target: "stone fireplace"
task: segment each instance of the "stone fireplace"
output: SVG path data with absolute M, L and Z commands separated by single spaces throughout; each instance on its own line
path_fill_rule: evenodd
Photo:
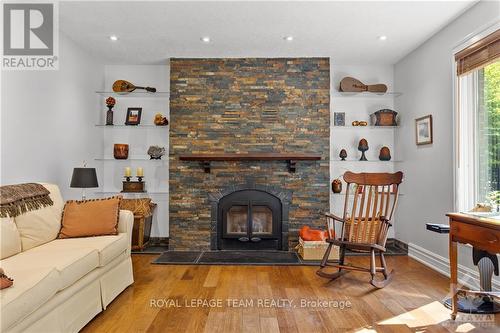
M 323 213 L 329 209 L 329 181 L 330 71 L 328 58 L 287 58 L 253 59 L 171 59 L 170 80 L 169 208 L 170 222 L 170 248 L 177 250 L 266 249 L 287 250 L 294 245 L 298 228 L 304 225 L 324 227 Z M 320 161 L 302 160 L 297 161 L 271 160 L 221 160 L 208 163 L 181 160 L 181 156 L 192 154 L 245 154 L 250 153 L 295 153 L 320 155 Z

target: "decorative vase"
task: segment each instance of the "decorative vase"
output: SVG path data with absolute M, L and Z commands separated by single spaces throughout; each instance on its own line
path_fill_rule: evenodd
M 332 189 L 333 193 L 341 193 L 342 189 L 342 182 L 341 180 L 337 178 L 332 181 Z
M 361 155 L 360 161 L 367 161 L 367 159 L 365 155 L 365 152 L 369 149 L 367 140 L 363 138 L 363 139 L 360 140 L 358 146 L 358 150 L 362 152 L 362 157 Z
M 347 153 L 345 149 L 342 149 L 340 152 L 339 156 L 343 162 L 344 161 L 345 161 L 347 157 Z
M 108 109 L 106 113 L 106 125 L 113 125 L 113 109 L 112 111 L 113 105 L 107 105 Z
M 387 147 L 385 146 L 380 149 L 379 158 L 382 161 L 389 161 L 391 158 L 390 149 Z
M 117 159 L 128 159 L 129 149 L 129 145 L 127 144 L 114 144 L 114 158 Z

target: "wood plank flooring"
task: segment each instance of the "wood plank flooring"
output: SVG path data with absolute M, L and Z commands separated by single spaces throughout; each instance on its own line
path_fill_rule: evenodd
M 394 279 L 388 287 L 377 291 L 368 283 L 369 274 L 350 272 L 332 283 L 315 275 L 316 267 L 296 266 L 208 266 L 150 265 L 156 255 L 133 255 L 135 283 L 124 291 L 106 310 L 95 318 L 84 328 L 84 332 L 297 332 L 500 332 L 500 317 L 481 317 L 460 315 L 455 323 L 449 319 L 449 311 L 440 303 L 448 291 L 448 279 L 414 260 L 407 257 L 387 257 L 388 265 L 396 271 Z M 368 257 L 352 257 L 347 260 L 357 264 L 368 264 Z

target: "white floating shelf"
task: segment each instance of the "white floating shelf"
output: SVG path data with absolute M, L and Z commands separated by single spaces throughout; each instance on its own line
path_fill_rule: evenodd
M 145 161 L 160 162 L 164 162 L 168 160 L 168 158 L 160 159 L 151 159 L 146 157 L 142 157 L 123 159 L 116 159 L 112 157 L 105 157 L 103 158 L 96 158 L 93 160 L 100 161 L 113 161 L 118 162 L 137 161 Z
M 330 160 L 330 162 L 349 163 L 400 163 L 404 161 L 400 160 L 391 160 L 387 161 L 377 160 L 369 160 L 365 161 L 357 160 L 345 160 L 343 161 L 339 159 L 337 160 Z
M 342 126 L 337 126 L 333 125 L 332 124 L 331 129 L 369 129 L 386 130 L 390 130 L 399 128 L 401 126 L 375 126 L 371 125 L 367 126 L 354 126 L 350 125 Z
M 403 94 L 400 92 L 387 92 L 382 94 L 382 93 L 361 92 L 355 93 L 357 92 L 343 92 L 337 91 L 331 95 L 334 99 L 335 97 L 346 98 L 363 98 L 367 99 L 372 98 L 376 99 L 381 98 L 392 98 L 401 96 Z
M 104 97 L 125 98 L 169 98 L 170 93 L 169 92 L 161 91 L 153 92 L 155 93 L 144 91 L 135 91 L 128 93 L 118 93 L 111 91 L 96 91 L 96 94 L 100 95 Z
M 113 128 L 122 129 L 149 129 L 154 128 L 163 129 L 168 128 L 168 125 L 164 126 L 158 126 L 153 124 L 135 125 L 115 125 L 95 124 L 95 127 L 100 127 L 110 129 L 115 129 Z

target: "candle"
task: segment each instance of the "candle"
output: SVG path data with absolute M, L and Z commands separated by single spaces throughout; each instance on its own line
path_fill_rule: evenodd
M 142 167 L 138 167 L 136 171 L 137 178 L 138 177 L 142 177 L 144 176 L 144 172 Z
M 126 167 L 125 170 L 125 177 L 131 177 L 131 169 L 130 167 Z

